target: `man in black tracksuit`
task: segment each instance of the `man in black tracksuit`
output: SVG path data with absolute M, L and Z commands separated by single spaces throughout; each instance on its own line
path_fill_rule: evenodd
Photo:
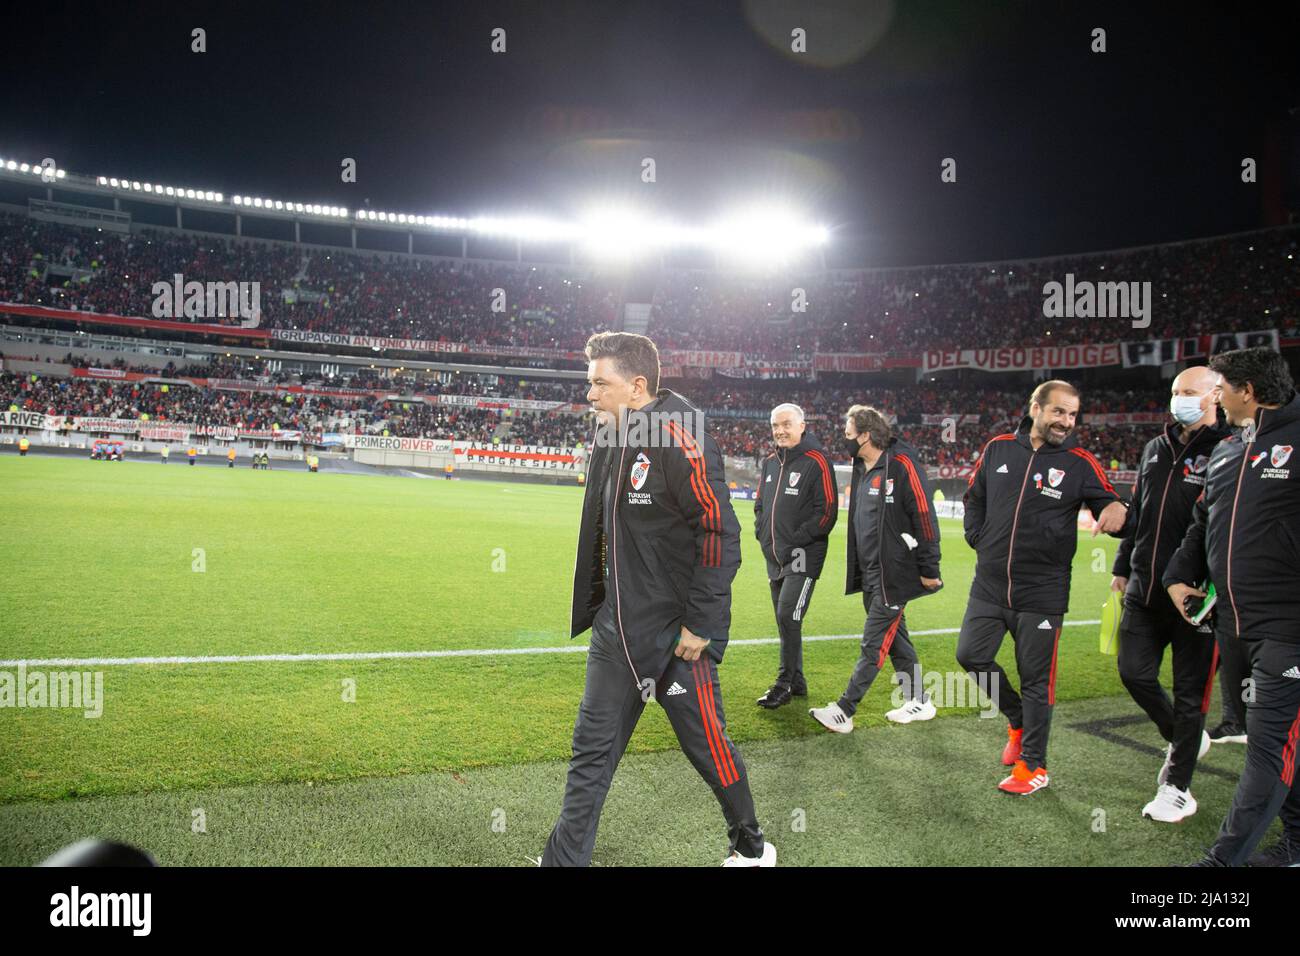
M 1210 459 L 1203 496 L 1196 505 L 1193 522 L 1162 578 L 1171 599 L 1185 613 L 1189 597 L 1204 597 L 1199 585 L 1208 578 L 1215 585 L 1221 627 L 1245 644 L 1251 659 L 1254 696 L 1247 699 L 1247 761 L 1229 811 L 1203 865 L 1284 865 L 1300 861 L 1300 790 L 1295 787 L 1297 751 L 1300 747 L 1300 453 L 1300 403 L 1284 358 L 1266 347 L 1221 353 L 1209 365 L 1220 377 L 1219 401 L 1230 425 L 1242 427 L 1242 433 L 1218 443 Z M 1277 845 L 1252 857 L 1253 850 L 1280 812 L 1284 834 Z
M 1230 431 L 1216 422 L 1217 405 L 1214 401 L 1217 375 L 1202 365 L 1186 369 L 1172 381 L 1171 413 L 1175 418 L 1162 435 L 1148 442 L 1142 453 L 1127 525 L 1114 562 L 1112 588 L 1123 593 L 1125 610 L 1119 634 L 1118 667 L 1121 678 L 1136 703 L 1146 712 L 1170 747 L 1158 781 L 1160 790 L 1143 814 L 1164 822 L 1177 822 L 1196 811 L 1196 803 L 1188 791 L 1202 743 L 1217 653 L 1210 621 L 1191 626 L 1173 606 L 1160 582 L 1164 571 L 1192 519 L 1192 509 L 1203 488 L 1212 450 Z M 1158 680 L 1166 647 L 1172 647 L 1173 702 Z
M 731 852 L 726 865 L 775 865 L 775 848 L 765 843 L 755 813 L 743 760 L 727 735 L 717 671 L 728 638 L 732 581 L 740 565 L 739 524 L 733 512 L 717 444 L 704 431 L 702 414 L 670 390 L 656 391 L 659 375 L 658 352 L 647 337 L 625 333 L 599 333 L 588 342 L 590 399 L 601 421 L 588 465 L 573 591 L 572 636 L 592 628 L 584 694 L 578 712 L 562 810 L 541 858 L 542 865 L 587 865 L 591 859 L 600 813 L 614 772 L 647 701 L 654 699 L 662 706 L 688 759 L 716 794 L 727 823 Z
M 915 450 L 894 434 L 884 415 L 869 406 L 855 405 L 846 412 L 844 450 L 852 456 L 853 471 L 848 519 L 846 595 L 861 592 L 866 615 L 860 655 L 842 696 L 825 707 L 810 709 L 810 715 L 829 730 L 845 734 L 853 729 L 852 717 L 888 657 L 903 692 L 901 705 L 885 715 L 897 724 L 934 718 L 936 710 L 923 692 L 919 659 L 909 638 L 904 613 L 908 601 L 940 590 L 940 538 L 928 478 Z
M 802 625 L 825 560 L 828 537 L 838 518 L 838 494 L 835 474 L 819 441 L 805 430 L 804 414 L 797 405 L 783 404 L 772 410 L 771 422 L 777 450 L 762 461 L 754 508 L 755 522 L 754 531 L 764 555 L 781 645 L 779 670 L 774 684 L 756 703 L 771 710 L 787 704 L 793 696 L 806 697 L 807 687 L 802 670 Z
M 1072 433 L 1079 406 L 1078 390 L 1065 381 L 1045 381 L 1033 392 L 1028 414 L 1014 433 L 997 436 L 985 446 L 965 492 L 964 530 L 966 542 L 978 552 L 976 570 L 957 646 L 957 662 L 973 676 L 987 673 L 994 683 L 986 685 L 1010 724 L 1002 761 L 1014 769 L 998 786 L 1005 792 L 1027 795 L 1047 785 L 1046 759 L 1051 717 L 1055 699 L 1057 649 L 1063 617 L 1068 607 L 1071 567 L 1077 544 L 1077 514 L 1082 504 L 1090 507 L 1100 532 L 1116 533 L 1123 527 L 1128 513 L 1095 457 L 1079 446 Z M 1008 630 L 1014 639 L 1022 693 L 1017 694 L 995 657 Z

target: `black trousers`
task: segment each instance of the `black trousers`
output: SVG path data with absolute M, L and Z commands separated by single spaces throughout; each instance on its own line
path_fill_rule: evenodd
M 1222 722 L 1233 724 L 1242 729 L 1246 728 L 1246 704 L 1244 698 L 1246 683 L 1251 674 L 1251 665 L 1246 643 L 1222 627 L 1218 627 L 1215 635 L 1219 653 L 1218 674 L 1222 700 Z
M 807 575 L 791 574 L 777 580 L 769 581 L 780 641 L 780 660 L 776 684 L 800 692 L 806 692 L 807 686 L 802 670 L 802 626 L 815 586 L 815 580 Z
M 647 702 L 653 697 L 663 708 L 687 758 L 716 795 L 727 824 L 730 850 L 748 857 L 762 856 L 764 837 L 756 817 L 743 759 L 727 735 L 716 663 L 706 654 L 688 663 L 668 652 L 657 675 L 642 674 L 642 680 L 653 679 L 653 685 L 638 686 L 617 635 L 599 613 L 592 631 L 584 694 L 578 711 L 562 809 L 542 855 L 542 866 L 586 866 L 591 860 L 600 814 L 617 766 Z
M 1134 700 L 1150 717 L 1165 740 L 1174 745 L 1168 782 L 1182 790 L 1189 788 L 1197 760 L 1201 737 L 1213 687 L 1213 671 L 1216 654 L 1215 636 L 1207 624 L 1200 627 L 1189 624 L 1178 614 L 1171 601 L 1158 599 L 1153 607 L 1125 607 L 1119 635 L 1118 668 L 1122 681 Z M 1159 672 L 1166 648 L 1172 645 L 1173 701 L 1159 682 Z
M 844 713 L 853 717 L 859 703 L 868 691 L 888 658 L 893 665 L 896 680 L 902 685 L 905 700 L 925 700 L 922 684 L 919 658 L 909 637 L 905 620 L 905 604 L 893 606 L 884 604 L 876 589 L 864 589 L 862 593 L 866 616 L 860 654 L 845 691 L 837 702 Z
M 1251 675 L 1254 681 L 1254 699 L 1246 707 L 1247 750 L 1245 766 L 1228 812 L 1210 855 L 1226 866 L 1239 866 L 1249 857 L 1279 813 L 1288 839 L 1300 842 L 1300 788 L 1295 787 L 1297 751 L 1300 747 L 1300 644 L 1266 639 L 1245 640 L 1252 666 Z
M 959 665 L 971 675 L 988 674 L 990 679 L 985 685 L 1012 728 L 1023 729 L 1022 758 L 1030 769 L 1046 768 L 1047 745 L 1055 699 L 1057 653 L 1063 615 L 1007 608 L 970 597 L 960 632 L 956 654 Z M 1012 634 L 1021 686 L 1019 694 L 1012 686 L 1005 671 L 995 660 L 1003 639 L 1008 632 Z

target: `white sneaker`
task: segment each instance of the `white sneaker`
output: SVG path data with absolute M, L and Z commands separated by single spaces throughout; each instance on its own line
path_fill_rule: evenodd
M 772 844 L 765 841 L 761 857 L 757 858 L 745 857 L 734 851 L 721 865 L 725 867 L 776 867 L 776 847 Z
M 836 733 L 847 734 L 853 730 L 853 720 L 851 716 L 845 714 L 836 702 L 831 702 L 823 708 L 810 708 L 809 712 L 810 716 L 828 730 Z
M 935 706 L 930 700 L 924 702 L 914 699 L 905 703 L 902 707 L 886 712 L 885 716 L 889 720 L 896 723 L 904 724 L 916 721 L 925 721 L 935 718 L 937 711 Z
M 1196 813 L 1198 804 L 1189 791 L 1180 790 L 1172 785 L 1164 784 L 1159 787 L 1156 797 L 1143 807 L 1142 815 L 1159 822 L 1176 823 Z
M 1163 786 L 1167 781 L 1172 762 L 1173 745 L 1169 744 L 1166 748 L 1166 754 L 1164 762 L 1156 777 L 1158 786 Z M 1212 742 L 1207 731 L 1203 730 L 1198 751 L 1198 761 L 1209 752 Z

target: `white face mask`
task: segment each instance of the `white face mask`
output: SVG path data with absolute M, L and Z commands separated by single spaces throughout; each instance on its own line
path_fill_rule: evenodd
M 1204 414 L 1200 406 L 1203 396 L 1186 396 L 1178 395 L 1171 398 L 1170 407 L 1170 413 L 1178 423 L 1185 426 L 1190 425 L 1201 419 Z

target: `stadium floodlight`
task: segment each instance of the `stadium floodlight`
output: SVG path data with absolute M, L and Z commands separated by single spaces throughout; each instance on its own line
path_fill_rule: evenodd
M 142 190 L 142 184 L 138 181 L 133 181 L 131 185 L 133 190 L 138 191 Z
M 820 237 L 824 231 L 803 221 L 786 208 L 767 206 L 757 206 L 741 210 L 721 220 L 707 231 L 712 244 L 719 254 L 729 259 L 756 264 L 776 264 L 787 260 L 810 246 L 818 244 Z
M 11 171 L 15 170 L 17 167 L 16 161 L 10 160 L 7 164 L 7 169 Z
M 21 172 L 26 173 L 30 170 L 30 165 L 24 162 L 20 164 L 19 168 Z M 13 167 L 12 162 L 9 168 L 12 169 Z
M 165 189 L 166 195 L 170 197 L 175 195 L 175 191 L 174 187 L 168 186 Z
M 119 181 L 115 178 L 111 178 L 109 181 L 113 188 L 117 188 L 119 185 Z
M 98 184 L 102 186 L 108 185 L 109 181 L 107 177 L 101 176 L 97 179 Z
M 220 192 L 216 192 L 214 195 L 214 201 L 218 203 L 223 203 L 223 194 Z
M 66 170 L 62 169 L 58 169 L 56 172 L 56 178 L 61 179 L 66 178 Z
M 254 199 L 254 207 L 261 208 L 263 204 L 263 200 L 259 197 Z
M 274 202 L 274 208 L 277 210 L 283 210 L 283 202 L 278 200 Z
M 338 213 L 340 217 L 345 218 L 349 217 L 350 213 L 346 207 L 340 207 Z

